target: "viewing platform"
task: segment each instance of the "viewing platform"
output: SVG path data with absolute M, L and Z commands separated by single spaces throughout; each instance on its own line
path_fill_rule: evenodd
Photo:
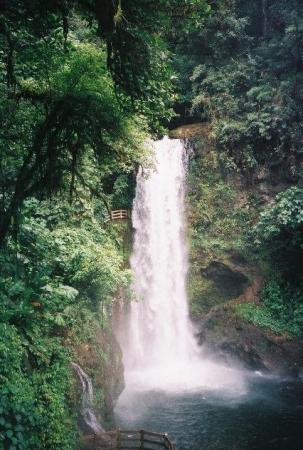
M 117 429 L 117 430 L 84 436 L 81 439 L 80 445 L 81 450 L 135 450 L 139 449 L 148 450 L 176 450 L 175 446 L 169 439 L 167 434 L 163 434 L 142 430 L 123 430 Z
M 122 220 L 126 220 L 130 218 L 130 216 L 131 216 L 129 211 L 124 209 L 120 209 L 116 210 L 111 210 L 106 220 L 106 222 L 111 221 Z

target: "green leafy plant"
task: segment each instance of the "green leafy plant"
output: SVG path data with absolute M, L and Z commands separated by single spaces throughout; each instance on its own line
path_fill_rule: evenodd
M 283 286 L 273 279 L 265 284 L 262 294 L 262 301 L 261 305 L 249 303 L 240 304 L 235 307 L 238 314 L 245 319 L 262 328 L 268 329 L 277 334 L 287 333 L 291 336 L 297 337 L 302 335 L 303 331 L 303 292 L 302 287 Z
M 299 187 L 292 187 L 277 195 L 275 203 L 267 208 L 261 215 L 258 222 L 253 229 L 249 236 L 252 241 L 252 245 L 260 252 L 265 254 L 288 278 L 296 278 L 301 276 L 300 269 L 303 259 L 303 239 L 302 235 L 303 225 L 303 190 Z

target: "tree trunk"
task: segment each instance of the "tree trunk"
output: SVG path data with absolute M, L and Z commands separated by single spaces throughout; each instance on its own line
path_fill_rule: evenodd
M 2 217 L 0 221 L 0 247 L 4 247 L 5 240 L 9 232 L 12 222 L 12 220 L 16 213 L 20 205 L 22 204 L 23 199 L 21 196 L 18 200 L 18 194 L 17 196 L 16 193 L 11 201 L 10 205 L 6 212 L 2 215 Z
M 263 37 L 265 38 L 267 37 L 268 25 L 268 13 L 267 15 L 268 9 L 268 0 L 262 0 L 262 17 Z

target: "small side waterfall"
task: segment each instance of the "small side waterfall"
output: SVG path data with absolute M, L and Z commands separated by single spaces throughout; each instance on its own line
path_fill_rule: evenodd
M 131 302 L 129 313 L 120 333 L 120 340 L 124 357 L 126 385 L 126 391 L 142 389 L 178 390 L 203 388 L 207 387 L 213 389 L 242 388 L 241 377 L 228 367 L 216 364 L 202 357 L 201 350 L 196 343 L 188 314 L 186 287 L 186 278 L 188 265 L 186 240 L 185 201 L 187 155 L 183 143 L 178 139 L 171 140 L 166 137 L 154 143 L 154 161 L 155 167 L 146 174 L 141 168 L 137 177 L 137 185 L 132 218 L 135 234 L 131 265 L 134 275 L 133 287 L 136 300 Z
M 81 417 L 86 427 L 88 432 L 99 433 L 104 431 L 104 430 L 99 423 L 95 415 L 93 408 L 93 389 L 91 380 L 88 376 L 78 364 L 71 362 L 71 366 L 77 375 L 80 381 L 82 388 L 82 400 Z

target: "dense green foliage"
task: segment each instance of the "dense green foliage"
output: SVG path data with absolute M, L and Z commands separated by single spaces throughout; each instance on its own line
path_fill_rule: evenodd
M 301 0 L 255 0 L 248 2 L 244 0 L 226 0 L 212 3 L 211 13 L 177 43 L 182 57 L 176 57 L 176 65 L 181 73 L 180 87 L 183 91 L 183 109 L 187 110 L 187 114 L 198 120 L 207 120 L 212 122 L 216 140 L 216 145 L 223 163 L 227 169 L 239 169 L 247 174 L 256 170 L 259 164 L 266 164 L 273 171 L 289 179 L 296 180 L 300 175 L 303 133 L 302 126 L 303 67 L 301 50 L 303 41 L 303 6 Z
M 303 295 L 302 286 L 297 287 L 287 286 L 283 287 L 278 281 L 270 281 L 264 286 L 260 305 L 249 303 L 240 304 L 236 306 L 237 313 L 241 315 L 245 319 L 262 328 L 268 329 L 277 334 L 287 333 L 291 336 L 301 336 L 303 331 Z
M 115 230 L 100 230 L 100 226 L 84 206 L 76 211 L 62 201 L 56 209 L 51 202 L 26 201 L 23 209 L 18 242 L 10 241 L 1 255 L 1 307 L 0 311 L 1 325 L 1 368 L 0 381 L 1 385 L 0 442 L 10 442 L 18 448 L 72 448 L 75 437 L 75 418 L 67 397 L 71 385 L 68 366 L 73 353 L 62 345 L 68 334 L 70 349 L 78 340 L 85 339 L 89 332 L 84 317 L 90 313 L 90 328 L 99 316 L 99 323 L 111 310 L 113 295 L 117 289 L 127 284 L 129 277 L 128 270 L 122 268 L 121 241 L 115 234 Z
M 128 272 L 122 267 L 121 241 L 113 230 L 105 229 L 104 220 L 112 203 L 111 195 L 127 195 L 134 165 L 144 161 L 145 153 L 143 144 L 149 124 L 147 119 L 130 109 L 126 93 L 117 94 L 115 85 L 107 66 L 106 46 L 94 33 L 94 25 L 90 27 L 86 17 L 75 11 L 66 18 L 70 24 L 69 34 L 65 33 L 65 19 L 50 2 L 49 7 L 40 3 L 9 2 L 1 17 L 2 69 L 0 83 L 2 100 L 0 113 L 2 126 L 0 145 L 0 189 L 0 239 L 2 244 L 0 281 L 1 362 L 0 386 L 1 392 L 0 441 L 3 448 L 30 449 L 73 449 L 77 435 L 75 405 L 72 400 L 72 380 L 69 365 L 78 338 L 86 340 L 87 332 L 83 328 L 86 316 L 90 316 L 91 328 L 96 322 L 101 327 L 110 311 L 114 293 L 128 282 Z M 128 181 L 116 189 L 109 185 L 108 179 L 116 179 L 119 173 Z
M 86 369 L 95 382 L 96 406 L 100 409 L 107 402 L 111 404 L 115 389 L 115 374 L 110 373 L 110 363 L 119 357 L 111 354 L 115 345 L 110 336 L 110 321 L 115 297 L 128 285 L 131 276 L 127 267 L 128 245 L 125 241 L 129 232 L 127 224 L 113 225 L 106 220 L 111 209 L 132 207 L 137 165 L 148 163 L 148 152 L 144 147 L 148 136 L 161 134 L 173 114 L 171 106 L 175 98 L 173 70 L 163 32 L 178 22 L 185 29 L 207 10 L 205 0 L 130 0 L 81 0 L 35 1 L 9 0 L 0 3 L 0 89 L 1 95 L 0 118 L 0 289 L 0 447 L 6 449 L 71 449 L 76 447 L 78 394 L 69 366 L 71 359 L 81 361 L 81 349 L 89 347 L 91 360 Z
M 163 124 L 172 117 L 173 85 L 173 75 L 169 56 L 163 36 L 163 31 L 175 22 L 175 14 L 185 14 L 184 28 L 204 12 L 207 4 L 204 0 L 181 0 L 170 2 L 164 0 L 142 1 L 134 0 L 126 2 L 107 0 L 101 3 L 97 1 L 70 0 L 25 2 L 21 0 L 14 0 L 0 4 L 0 41 L 2 48 L 0 59 L 1 72 L 0 87 L 2 102 L 0 110 L 1 131 L 0 140 L 1 159 L 0 174 L 1 201 L 0 206 L 0 244 L 4 241 L 23 201 L 32 195 L 47 196 L 61 188 L 64 182 L 69 184 L 70 198 L 74 195 L 75 180 L 87 187 L 89 174 L 82 172 L 83 160 L 89 158 L 92 165 L 98 167 L 104 183 L 99 183 L 97 191 L 102 192 L 106 175 L 118 174 L 137 160 L 138 130 L 156 133 L 163 131 Z
M 250 321 L 278 333 L 300 336 L 302 328 L 302 249 L 303 193 L 301 187 L 292 187 L 281 193 L 258 219 L 260 204 L 254 202 L 254 190 L 243 196 L 222 174 L 241 172 L 249 183 L 264 166 L 272 179 L 290 184 L 301 180 L 303 69 L 301 50 L 303 42 L 303 7 L 299 0 L 252 0 L 221 0 L 217 2 L 202 0 L 5 0 L 0 3 L 0 124 L 0 447 L 6 449 L 73 449 L 77 436 L 75 389 L 69 367 L 71 359 L 79 360 L 80 346 L 88 343 L 105 364 L 98 372 L 108 378 L 107 365 L 113 347 L 104 336 L 109 325 L 117 293 L 128 287 L 131 276 L 128 268 L 128 224 L 113 225 L 106 220 L 111 209 L 131 209 L 137 166 L 150 163 L 145 143 L 147 138 L 161 135 L 174 117 L 173 105 L 181 120 L 209 121 L 205 141 L 190 162 L 189 191 L 192 253 L 192 296 L 198 315 L 214 304 L 219 290 L 209 291 L 201 276 L 201 267 L 217 259 L 227 264 L 247 252 L 268 267 L 268 279 L 260 305 L 239 305 L 237 312 Z M 104 404 L 106 395 L 101 379 L 95 400 Z M 96 372 L 90 366 L 88 372 L 93 378 Z
M 268 208 L 262 213 L 258 222 L 251 234 L 253 244 L 256 248 L 260 248 L 280 270 L 289 278 L 295 278 L 301 275 L 300 267 L 302 267 L 303 261 L 303 188 L 296 187 L 292 187 L 277 195 L 276 200 L 274 205 Z
M 244 304 L 237 310 L 259 326 L 265 326 L 277 332 L 287 331 L 294 335 L 300 335 L 302 324 L 300 317 L 302 282 L 303 247 L 302 236 L 302 207 L 303 195 L 301 187 L 302 168 L 303 114 L 302 104 L 303 84 L 302 42 L 303 38 L 303 4 L 297 0 L 286 2 L 282 0 L 223 0 L 219 2 L 211 2 L 211 10 L 187 33 L 171 38 L 171 43 L 175 50 L 174 65 L 179 73 L 178 87 L 181 93 L 176 109 L 185 120 L 204 121 L 210 123 L 208 134 L 212 137 L 212 144 L 217 164 L 207 164 L 205 160 L 210 160 L 210 153 L 203 154 L 204 161 L 198 161 L 197 169 L 191 169 L 193 190 L 190 200 L 195 212 L 191 218 L 193 263 L 191 287 L 195 313 L 221 301 L 220 293 L 213 290 L 211 282 L 200 275 L 208 261 L 217 260 L 235 267 L 230 258 L 231 252 L 239 250 L 241 255 L 260 267 L 267 282 L 260 306 Z M 274 286 L 278 277 L 280 295 L 270 295 L 270 286 Z M 282 303 L 281 315 L 273 313 Z M 218 167 L 222 170 L 218 176 Z M 244 192 L 240 194 L 241 185 Z M 298 183 L 299 187 L 291 186 Z
M 260 305 L 248 304 L 242 304 L 237 307 L 237 312 L 246 319 L 259 326 L 267 328 L 276 333 L 288 333 L 294 336 L 301 336 L 303 332 L 303 294 L 302 281 L 303 243 L 302 231 L 303 217 L 303 193 L 301 188 L 292 187 L 277 195 L 275 203 L 264 210 L 261 214 L 258 222 L 249 234 L 250 245 L 255 253 L 266 260 L 268 267 L 268 280 L 263 291 Z

